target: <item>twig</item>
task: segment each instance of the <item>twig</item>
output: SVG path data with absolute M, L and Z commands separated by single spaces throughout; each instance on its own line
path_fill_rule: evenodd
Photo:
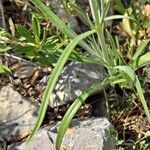
M 38 65 L 36 64 L 31 62 L 17 56 L 11 54 L 5 53 L 1 54 L 0 55 L 0 56 L 4 56 L 18 60 L 19 62 L 23 62 L 22 61 L 27 63 L 31 65 L 36 67 Z
M 103 87 L 103 91 L 105 99 L 106 110 L 107 112 L 108 118 L 110 121 L 110 113 L 109 104 L 106 92 L 104 88 Z

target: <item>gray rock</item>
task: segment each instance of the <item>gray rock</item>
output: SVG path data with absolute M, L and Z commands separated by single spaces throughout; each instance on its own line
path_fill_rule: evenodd
M 0 135 L 5 138 L 5 139 L 10 140 L 14 137 L 19 136 L 26 133 L 30 132 L 33 128 L 35 124 L 35 121 L 37 117 L 38 106 L 35 105 L 35 101 L 33 104 L 31 101 L 32 100 L 28 100 L 21 96 L 18 92 L 14 90 L 10 84 L 8 85 L 3 87 L 0 91 Z
M 48 135 L 47 129 L 42 129 L 44 130 L 40 130 L 31 142 L 27 143 L 28 142 L 24 142 L 20 143 L 22 142 L 15 144 L 13 144 L 8 147 L 8 150 L 54 150 L 54 145 L 51 141 Z
M 99 80 L 102 80 L 105 73 L 105 70 L 101 66 L 93 64 L 88 64 L 77 62 L 71 62 L 70 64 L 65 67 L 63 71 L 58 80 L 58 81 L 54 90 L 53 98 L 54 102 L 54 103 L 49 105 L 52 107 L 59 106 L 65 104 L 74 100 L 86 89 L 91 85 Z
M 69 129 L 67 131 L 62 144 L 61 150 L 67 149 L 68 150 L 113 150 L 115 147 L 115 142 L 113 138 L 109 135 L 109 132 L 114 129 L 108 120 L 109 119 L 103 118 L 91 118 L 83 121 L 73 120 L 71 125 Z M 56 139 L 58 126 L 60 123 L 59 121 L 57 124 L 50 128 L 45 128 L 39 131 L 36 136 L 31 143 L 27 144 L 26 142 L 14 144 L 10 146 L 9 146 L 8 150 L 42 150 L 40 149 L 47 150 L 54 150 L 54 146 Z
M 108 120 L 108 119 L 104 117 L 105 118 L 92 118 L 81 121 L 74 119 L 76 120 L 73 120 L 70 127 L 67 131 L 64 139 L 62 145 L 62 150 L 64 146 L 67 150 L 92 150 L 90 149 L 97 150 L 113 150 L 115 147 L 115 142 L 113 138 L 110 135 L 111 130 L 114 130 L 113 126 L 111 124 Z M 53 141 L 54 142 L 55 142 L 58 125 L 57 125 L 50 129 L 49 134 L 49 135 Z

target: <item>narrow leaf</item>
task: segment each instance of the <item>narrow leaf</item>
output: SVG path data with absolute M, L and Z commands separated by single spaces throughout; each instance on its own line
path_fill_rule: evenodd
M 74 102 L 69 108 L 64 117 L 63 118 L 62 122 L 61 122 L 57 136 L 56 143 L 56 150 L 60 150 L 61 145 L 62 141 L 63 138 L 70 123 L 75 114 L 80 107 L 84 102 L 92 93 L 98 89 L 100 90 L 101 89 L 107 86 L 108 84 L 107 82 L 103 83 L 105 82 L 99 82 L 95 84 L 94 84 L 88 88 L 84 91 L 82 93 Z
M 40 39 L 40 25 L 39 21 L 35 15 L 33 13 L 32 18 L 32 23 L 33 35 L 34 33 L 36 43 L 39 43 Z
M 69 56 L 75 47 L 81 40 L 94 33 L 95 32 L 97 31 L 94 30 L 90 30 L 92 31 L 89 31 L 78 36 L 68 44 L 66 48 L 65 48 L 56 65 L 51 75 L 51 77 L 50 77 L 45 91 L 44 94 L 42 101 L 42 103 L 40 107 L 38 118 L 35 126 L 32 132 L 32 133 L 29 138 L 30 139 L 34 136 L 40 127 L 42 123 L 46 112 L 50 97 L 52 94 L 54 88 L 56 84 L 58 78 L 63 68 L 63 67 L 67 60 Z M 52 105 L 53 105 L 53 101 L 51 98 L 50 103 Z
M 89 0 L 89 2 L 91 10 L 92 16 L 97 26 L 98 26 L 99 23 L 101 18 L 100 15 L 100 11 L 99 2 L 96 0 Z
M 133 18 L 128 16 L 118 15 L 111 15 L 113 16 L 109 16 L 104 19 L 106 21 L 117 19 L 130 19 L 136 22 L 138 22 Z
M 0 44 L 0 52 L 5 52 L 11 49 L 11 47 L 7 46 L 3 45 L 5 44 Z
M 122 26 L 125 32 L 133 38 L 134 38 L 133 31 L 130 24 L 130 20 L 126 17 L 129 17 L 127 12 L 126 14 L 125 12 L 124 17 L 122 22 Z
M 114 9 L 120 13 L 123 14 L 127 11 L 126 10 L 121 0 L 114 0 Z
M 28 30 L 24 27 L 20 25 L 17 25 L 16 28 L 19 33 L 24 37 L 25 37 L 28 42 L 30 42 L 34 43 L 34 39 Z
M 145 48 L 148 44 L 150 40 L 145 40 L 141 41 L 141 42 L 136 51 L 133 57 L 132 56 L 132 61 L 133 61 L 137 60 L 142 53 Z
M 143 55 L 139 58 L 137 62 L 136 69 L 137 69 L 143 66 L 150 64 L 150 52 L 147 52 L 147 53 Z
M 6 74 L 11 73 L 10 69 L 6 66 L 2 64 L 0 64 L 0 74 Z
M 129 77 L 132 82 L 135 82 L 135 75 L 134 70 L 130 69 L 132 68 L 128 66 L 115 66 L 117 67 L 113 67 L 124 73 Z
M 135 86 L 140 100 L 142 104 L 146 115 L 149 122 L 150 124 L 150 112 L 147 105 L 146 101 L 144 97 L 141 85 L 139 80 L 137 76 L 136 77 L 136 82 Z

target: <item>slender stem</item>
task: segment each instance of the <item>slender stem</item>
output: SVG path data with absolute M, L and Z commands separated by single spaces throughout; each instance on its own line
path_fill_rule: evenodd
M 110 59 L 109 59 L 107 46 L 105 41 L 104 32 L 104 23 L 102 23 L 98 25 L 97 30 L 98 37 L 100 44 L 102 52 L 103 55 L 106 63 L 109 64 L 110 64 Z
M 99 5 L 101 5 L 101 9 L 100 14 L 101 12 L 101 17 L 105 16 L 103 15 L 104 13 L 104 0 L 101 0 L 101 4 Z

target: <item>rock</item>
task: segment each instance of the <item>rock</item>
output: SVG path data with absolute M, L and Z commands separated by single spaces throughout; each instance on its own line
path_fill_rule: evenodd
M 30 132 L 33 128 L 35 124 L 35 121 L 37 117 L 38 108 L 36 104 L 35 106 L 35 101 L 34 103 L 21 96 L 18 92 L 14 90 L 12 86 L 10 84 L 8 85 L 3 87 L 0 91 L 0 135 L 2 135 L 5 139 L 10 140 L 14 139 L 13 138 L 21 136 Z
M 49 105 L 52 107 L 54 107 L 62 105 L 72 101 L 76 98 L 86 89 L 91 85 L 99 80 L 102 80 L 105 73 L 105 70 L 101 66 L 93 64 L 88 64 L 77 62 L 71 62 L 70 64 L 65 67 L 62 73 L 59 78 L 55 88 L 54 91 L 53 97 L 54 103 Z
M 113 138 L 109 135 L 109 132 L 114 129 L 113 128 L 111 124 L 108 120 L 107 118 L 91 118 L 83 121 L 73 120 L 72 123 L 65 136 L 62 145 L 61 150 L 67 149 L 68 150 L 114 150 L 115 146 L 115 142 Z M 39 150 L 43 149 L 46 150 L 53 150 L 56 139 L 58 126 L 60 123 L 59 121 L 57 124 L 50 128 L 45 128 L 39 131 L 31 143 L 27 144 L 26 142 L 14 144 L 9 146 L 8 150 L 17 150 L 15 149 L 22 150 L 34 150 L 32 149 Z
M 34 73 L 37 69 L 37 66 L 27 62 L 22 62 L 18 63 L 17 61 L 17 63 L 11 66 L 11 69 L 13 73 L 13 78 L 17 78 L 21 79 L 30 78 Z
M 47 129 L 43 129 L 39 131 L 32 141 L 28 143 L 26 142 L 19 143 L 10 145 L 8 148 L 8 150 L 54 150 L 54 145 L 51 141 L 48 135 Z
M 90 149 L 97 150 L 113 150 L 115 147 L 115 142 L 113 138 L 109 135 L 109 131 L 114 130 L 111 124 L 108 120 L 108 119 L 104 117 L 105 118 L 90 118 L 82 121 L 76 120 L 78 119 L 73 120 L 69 129 L 68 129 L 62 144 L 64 148 L 65 149 L 70 150 L 68 149 L 75 150 L 92 150 Z M 49 135 L 55 142 L 58 125 L 50 129 L 49 134 Z
M 70 28 L 74 30 L 77 34 L 81 34 L 81 25 L 79 25 L 79 21 L 77 17 L 78 16 L 72 15 L 70 16 L 69 16 L 67 21 L 69 26 L 70 26 Z M 86 27 L 86 29 L 87 29 L 87 28 Z

